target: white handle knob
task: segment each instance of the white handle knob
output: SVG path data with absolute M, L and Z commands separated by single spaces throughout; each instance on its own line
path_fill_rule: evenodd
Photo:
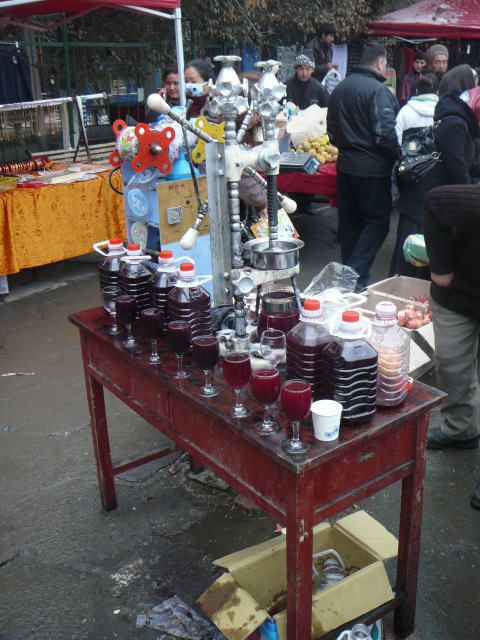
M 192 250 L 195 245 L 198 234 L 198 231 L 190 227 L 181 239 L 180 242 L 180 246 L 185 250 Z
M 280 204 L 288 215 L 296 211 L 297 207 L 297 203 L 292 199 L 285 196 L 283 196 L 280 202 Z
M 159 113 L 163 114 L 167 114 L 171 109 L 165 100 L 158 94 L 151 94 L 147 100 L 147 104 L 150 109 Z

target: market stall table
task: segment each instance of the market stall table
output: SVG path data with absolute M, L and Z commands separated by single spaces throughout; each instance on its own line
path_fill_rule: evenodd
M 91 252 L 93 243 L 117 236 L 125 239 L 126 235 L 122 197 L 110 188 L 107 171 L 88 181 L 45 186 L 39 189 L 29 188 L 9 191 L 0 195 L 0 235 L 1 241 L 0 264 L 0 274 L 13 274 L 25 268 L 30 268 L 62 260 Z M 117 173 L 112 176 L 113 185 L 121 192 L 121 176 Z
M 312 527 L 397 481 L 402 480 L 402 489 L 395 598 L 365 616 L 365 621 L 372 621 L 395 608 L 395 631 L 402 639 L 412 633 L 414 622 L 420 539 L 426 443 L 430 409 L 443 401 L 446 394 L 417 382 L 413 383 L 412 391 L 400 407 L 379 410 L 371 423 L 361 428 L 342 428 L 340 440 L 330 443 L 314 442 L 311 424 L 303 424 L 301 436 L 313 444 L 308 453 L 296 460 L 284 452 L 281 446 L 287 424 L 279 415 L 282 432 L 266 438 L 256 435 L 251 425 L 261 417 L 262 409 L 247 391 L 244 403 L 253 411 L 250 419 L 238 420 L 229 417 L 227 411 L 234 402 L 234 391 L 228 387 L 217 369 L 215 383 L 220 389 L 220 395 L 212 399 L 203 399 L 197 392 L 203 382 L 203 372 L 194 365 L 191 356 L 184 361 L 192 376 L 184 381 L 175 380 L 176 359 L 163 340 L 159 341 L 160 365 L 148 364 L 149 341 L 139 337 L 139 348 L 126 350 L 121 342 L 105 333 L 111 321 L 100 307 L 72 315 L 68 318 L 79 330 L 100 492 L 104 509 L 109 510 L 118 506 L 113 476 L 172 452 L 174 446 L 119 463 L 112 463 L 103 389 L 106 388 L 161 432 L 287 528 L 287 607 L 289 640 L 311 640 L 311 608 L 304 604 L 312 601 Z
M 310 174 L 301 172 L 281 173 L 277 176 L 277 187 L 280 192 L 287 193 L 302 193 L 328 196 L 331 207 L 337 207 L 338 203 L 336 189 L 336 177 L 337 175 L 335 163 L 327 163 L 320 166 L 315 174 Z

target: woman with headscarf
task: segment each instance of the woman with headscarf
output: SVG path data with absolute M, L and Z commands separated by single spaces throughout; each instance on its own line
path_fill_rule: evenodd
M 475 179 L 478 167 L 475 163 L 475 139 L 480 137 L 480 128 L 472 109 L 459 97 L 461 93 L 476 86 L 473 71 L 467 64 L 455 67 L 443 75 L 439 87 L 439 101 L 435 110 L 434 121 L 437 125 L 435 129 L 435 145 L 442 159 L 434 168 L 416 184 L 406 184 L 401 191 L 396 207 L 400 214 L 397 232 L 396 242 L 391 262 L 389 276 L 396 274 L 426 279 L 430 279 L 429 267 L 416 267 L 406 261 L 403 256 L 403 243 L 410 234 L 422 234 L 422 213 L 425 196 L 432 189 L 439 186 L 453 184 L 471 184 Z

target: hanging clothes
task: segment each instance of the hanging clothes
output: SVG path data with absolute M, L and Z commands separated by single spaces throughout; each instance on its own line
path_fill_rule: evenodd
M 30 101 L 34 100 L 31 84 L 29 60 L 25 49 L 13 45 L 0 45 L 0 104 L 7 104 Z

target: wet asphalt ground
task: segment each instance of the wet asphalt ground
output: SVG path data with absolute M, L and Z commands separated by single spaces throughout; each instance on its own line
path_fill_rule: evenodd
M 136 618 L 175 593 L 191 606 L 222 571 L 212 565 L 213 559 L 273 537 L 275 522 L 260 511 L 250 514 L 235 504 L 235 491 L 201 484 L 189 476 L 188 462 L 176 454 L 116 477 L 119 508 L 107 513 L 101 510 L 77 329 L 67 321 L 67 314 L 100 305 L 95 256 L 91 255 L 30 270 L 9 277 L 11 292 L 0 305 L 0 373 L 34 374 L 0 377 L 0 639 L 5 640 L 170 640 L 170 636 L 148 628 L 136 628 Z M 479 605 L 480 601 L 480 513 L 469 506 L 470 494 L 480 476 L 480 451 L 427 452 L 427 460 L 415 638 L 423 640 L 472 640 L 480 637 Z M 301 254 L 301 289 L 329 260 L 339 260 L 335 210 L 321 207 L 315 216 L 295 214 L 293 220 L 306 245 Z M 119 459 L 160 444 L 164 437 L 106 391 L 113 459 Z M 359 504 L 395 534 L 398 530 L 399 483 Z M 371 283 L 386 277 L 394 240 L 395 219 L 392 230 L 373 267 Z M 434 410 L 430 426 L 441 425 L 439 410 Z M 421 379 L 435 385 L 433 370 Z M 388 574 L 394 575 L 395 561 L 387 561 Z

